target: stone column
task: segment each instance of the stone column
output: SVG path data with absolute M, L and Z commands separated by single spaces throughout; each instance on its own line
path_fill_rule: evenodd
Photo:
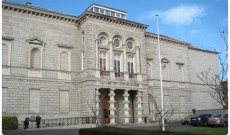
M 136 98 L 137 96 L 137 104 L 138 108 L 137 106 L 138 114 L 138 119 L 137 123 L 142 123 L 143 122 L 142 119 L 142 110 L 143 112 L 142 103 L 142 95 L 141 91 L 138 90 L 137 93 Z
M 95 88 L 95 95 L 96 109 L 97 111 L 96 112 L 97 118 L 100 114 L 99 113 L 100 109 L 100 105 L 99 107 L 100 101 L 100 94 L 99 89 Z
M 124 94 L 123 95 L 124 99 L 123 104 L 124 102 L 124 123 L 129 123 L 129 116 L 130 118 L 129 110 L 130 110 L 129 106 L 129 102 L 128 97 L 129 97 L 128 90 L 124 90 Z
M 110 99 L 109 104 L 110 102 L 110 109 L 109 107 L 110 113 L 110 124 L 115 124 L 115 109 L 116 111 L 115 104 L 115 99 L 114 101 L 115 94 L 114 89 L 110 89 L 110 94 L 109 92 Z

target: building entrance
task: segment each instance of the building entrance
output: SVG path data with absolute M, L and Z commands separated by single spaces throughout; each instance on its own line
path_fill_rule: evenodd
M 110 107 L 109 100 L 110 100 L 109 96 L 105 96 L 103 99 L 102 104 L 103 113 L 102 120 L 103 124 L 107 124 L 110 123 L 110 118 L 109 117 L 110 113 L 109 108 Z

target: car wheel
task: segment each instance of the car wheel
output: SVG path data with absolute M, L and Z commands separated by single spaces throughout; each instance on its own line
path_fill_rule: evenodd
M 228 124 L 225 120 L 224 125 L 225 128 L 226 126 L 227 128 Z

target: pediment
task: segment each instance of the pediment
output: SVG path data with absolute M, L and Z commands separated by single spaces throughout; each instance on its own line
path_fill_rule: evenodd
M 44 45 L 46 43 L 40 39 L 36 37 L 34 38 L 28 39 L 27 42 L 35 44 L 39 44 Z
M 165 63 L 169 63 L 170 61 L 166 58 L 165 57 L 161 59 L 161 62 Z

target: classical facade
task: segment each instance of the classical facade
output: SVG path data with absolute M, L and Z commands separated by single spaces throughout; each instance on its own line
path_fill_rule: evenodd
M 146 32 L 148 26 L 135 22 L 126 19 L 127 13 L 122 11 L 98 5 L 92 5 L 83 13 L 79 16 L 73 16 L 60 13 L 54 11 L 33 6 L 30 4 L 23 4 L 4 2 L 2 4 L 2 75 L 3 115 L 16 115 L 19 119 L 23 119 L 27 116 L 40 114 L 43 119 L 50 118 L 77 117 L 89 117 L 94 116 L 89 106 L 95 103 L 96 109 L 101 116 L 101 122 L 113 124 L 120 123 L 139 123 L 143 122 L 143 115 L 153 120 L 155 119 L 155 109 L 154 102 L 160 103 L 160 92 L 159 69 L 157 38 L 157 34 Z M 162 35 L 160 37 L 162 63 L 163 85 L 165 104 L 166 109 L 173 106 L 176 111 L 176 115 L 181 116 L 191 113 L 192 109 L 211 109 L 222 108 L 207 94 L 211 90 L 206 86 L 195 75 L 210 68 L 213 73 L 218 72 L 218 66 L 217 53 L 192 47 L 189 43 L 181 41 Z

